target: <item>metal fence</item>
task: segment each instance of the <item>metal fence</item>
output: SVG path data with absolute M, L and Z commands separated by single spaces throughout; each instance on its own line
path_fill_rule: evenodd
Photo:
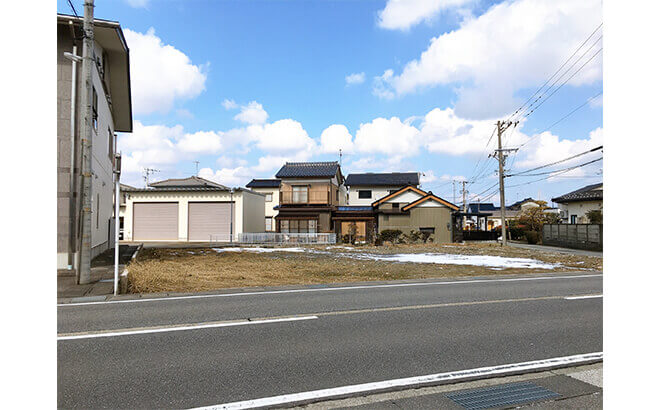
M 542 239 L 544 245 L 558 246 L 570 248 L 602 251 L 603 245 L 603 224 L 547 224 L 543 226 Z
M 336 233 L 283 233 L 267 232 L 265 233 L 241 233 L 235 234 L 231 239 L 229 234 L 219 235 L 210 235 L 210 239 L 211 245 L 218 243 L 227 244 L 225 243 L 250 244 L 336 244 Z

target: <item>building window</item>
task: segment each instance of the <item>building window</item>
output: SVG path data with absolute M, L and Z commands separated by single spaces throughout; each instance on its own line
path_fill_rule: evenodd
M 399 209 L 400 204 L 398 203 L 392 203 L 391 206 L 392 204 L 392 209 Z
M 98 130 L 98 95 L 95 88 L 93 86 L 92 107 L 92 120 L 93 126 L 96 131 Z
M 317 220 L 306 220 L 280 220 L 280 233 L 317 233 Z
M 433 227 L 426 227 L 424 228 L 420 228 L 419 231 L 423 233 L 435 234 L 435 228 Z
M 96 201 L 96 229 L 100 228 L 99 227 L 100 206 L 100 198 L 99 194 L 97 194 Z
M 108 127 L 108 155 L 110 159 L 114 162 L 113 160 L 114 146 L 114 135 L 110 127 Z
M 307 203 L 308 201 L 308 187 L 306 186 L 294 186 L 292 187 L 293 193 L 293 197 L 292 202 L 295 203 Z
M 272 231 L 272 218 L 270 217 L 266 217 L 265 220 L 265 230 L 268 231 Z
M 368 199 L 372 198 L 372 191 L 370 190 L 359 190 L 358 193 L 358 197 L 361 199 Z
M 339 202 L 339 190 L 337 190 L 336 193 L 336 201 Z
M 269 193 L 265 194 L 265 201 L 268 202 L 272 202 L 273 198 L 273 194 L 272 193 Z
M 572 224 L 576 224 L 577 222 L 577 215 L 571 215 L 570 218 L 570 223 Z

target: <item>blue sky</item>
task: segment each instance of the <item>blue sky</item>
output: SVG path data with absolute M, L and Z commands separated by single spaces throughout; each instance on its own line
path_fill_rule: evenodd
M 135 133 L 120 136 L 119 148 L 126 158 L 122 182 L 141 186 L 141 169 L 148 166 L 162 170 L 155 178 L 184 177 L 195 173 L 195 161 L 200 161 L 200 175 L 228 185 L 241 186 L 254 177 L 272 177 L 285 160 L 336 160 L 339 146 L 345 153 L 342 163 L 343 172 L 419 171 L 425 174 L 423 187 L 452 200 L 452 179 L 474 179 L 474 170 L 495 147 L 486 144 L 497 119 L 505 119 L 541 86 L 602 21 L 600 1 L 528 0 L 493 2 L 474 0 L 382 0 L 354 1 L 253 0 L 235 1 L 117 0 L 96 2 L 95 17 L 120 21 L 130 46 Z M 602 144 L 602 105 L 598 97 L 543 135 L 537 134 L 602 90 L 602 54 L 598 55 L 504 139 L 508 146 L 524 145 L 511 164 L 514 171 L 544 165 Z M 515 187 L 538 178 L 509 178 L 508 202 L 530 196 L 546 199 L 600 180 L 601 162 L 554 178 Z M 490 160 L 483 177 L 470 185 L 470 198 L 494 184 L 495 162 Z M 601 47 L 598 31 L 575 58 L 594 45 L 574 67 L 574 71 Z M 549 169 L 558 169 L 600 157 L 597 152 Z M 58 1 L 58 12 L 72 14 L 67 1 Z M 498 202 L 489 190 L 479 199 Z M 82 1 L 73 1 L 79 14 L 83 12 Z

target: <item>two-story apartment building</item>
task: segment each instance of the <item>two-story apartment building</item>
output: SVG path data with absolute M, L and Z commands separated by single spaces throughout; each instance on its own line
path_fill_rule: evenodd
M 93 129 L 92 133 L 91 246 L 92 257 L 114 246 L 114 218 L 113 214 L 114 192 L 113 174 L 116 149 L 116 132 L 132 132 L 131 92 L 129 66 L 129 51 L 119 22 L 95 19 L 92 76 L 92 92 Z M 84 110 L 80 106 L 84 85 L 81 73 L 83 65 L 79 62 L 82 51 L 82 18 L 58 13 L 57 18 L 57 235 L 57 268 L 73 270 L 78 266 L 82 222 L 81 131 L 79 127 Z
M 326 233 L 333 232 L 332 213 L 337 206 L 346 205 L 346 191 L 343 177 L 339 163 L 335 161 L 331 162 L 287 162 L 275 175 L 280 181 L 279 204 L 277 207 L 276 226 L 276 232 L 299 233 Z
M 265 232 L 276 232 L 276 217 L 279 211 L 275 208 L 280 204 L 280 189 L 281 181 L 278 179 L 254 179 L 245 186 L 255 192 L 265 195 Z

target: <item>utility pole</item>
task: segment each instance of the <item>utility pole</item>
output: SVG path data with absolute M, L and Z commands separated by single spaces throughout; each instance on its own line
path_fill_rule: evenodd
M 507 122 L 498 121 L 497 124 L 498 148 L 495 153 L 498 159 L 499 167 L 499 180 L 500 200 L 500 204 L 502 227 L 502 246 L 507 246 L 507 234 L 505 214 L 506 207 L 505 203 L 504 172 L 504 164 L 506 157 L 506 153 L 516 151 L 518 149 L 502 149 L 502 134 L 511 126 L 517 126 L 518 122 L 513 122 L 509 121 Z
M 85 0 L 84 7 L 82 60 L 82 80 L 83 84 L 81 98 L 82 115 L 80 117 L 81 124 L 79 128 L 81 132 L 82 176 L 82 230 L 80 252 L 80 264 L 78 272 L 78 284 L 86 284 L 91 282 L 91 245 L 92 171 L 92 129 L 93 125 L 92 110 L 92 67 L 93 61 L 92 52 L 94 45 L 94 29 L 93 18 L 94 4 L 93 0 Z
M 459 182 L 463 183 L 462 184 L 463 205 L 463 214 L 467 213 L 467 200 L 466 195 L 467 197 L 466 185 L 467 181 L 463 180 Z M 467 217 L 465 214 L 462 219 L 462 228 L 465 229 L 466 219 L 467 221 Z
M 452 180 L 453 196 L 453 203 L 456 204 L 456 191 L 455 184 L 456 180 Z
M 143 178 L 145 181 L 145 188 L 148 188 L 149 184 L 149 176 L 154 173 L 156 172 L 160 172 L 161 171 L 156 169 L 150 168 L 144 168 L 143 171 L 144 175 Z

